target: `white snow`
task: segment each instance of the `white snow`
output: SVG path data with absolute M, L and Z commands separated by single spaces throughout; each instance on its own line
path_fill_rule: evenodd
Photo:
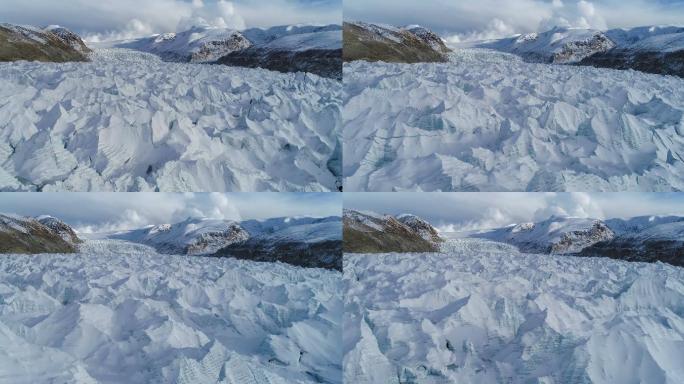
M 663 264 L 631 263 L 608 259 L 522 254 L 512 246 L 473 239 L 462 240 L 452 239 L 441 254 L 345 254 L 344 380 L 350 383 L 503 383 L 684 383 L 684 367 L 681 363 L 684 347 L 684 269 Z
M 160 255 L 149 247 L 122 242 L 90 240 L 85 243 L 80 254 L 48 255 L 1 255 L 0 264 L 0 381 L 16 383 L 58 382 L 99 383 L 148 383 L 153 382 L 246 384 L 341 383 L 341 333 L 342 299 L 341 274 L 320 269 L 305 269 L 277 263 L 256 263 L 234 259 Z
M 227 246 L 234 243 L 247 240 L 250 235 L 240 227 L 238 222 L 229 220 L 209 219 L 190 219 L 174 224 L 163 224 L 147 228 L 120 232 L 109 235 L 109 238 L 129 241 L 149 245 L 155 247 L 163 247 L 168 250 L 178 253 L 186 252 L 193 255 L 210 255 Z
M 596 53 L 609 51 L 614 48 L 621 51 L 644 52 L 655 52 L 660 53 L 684 50 L 684 28 L 673 26 L 646 26 L 629 29 L 613 29 L 602 31 L 590 29 L 557 27 L 545 32 L 520 35 L 515 37 L 489 41 L 479 41 L 459 43 L 453 46 L 460 48 L 468 48 L 472 47 L 489 48 L 519 55 L 530 61 L 539 62 L 552 62 L 560 64 L 577 63 L 583 59 Z
M 669 191 L 684 190 L 684 165 L 680 154 L 684 152 L 684 78 L 597 68 L 526 63 L 514 55 L 479 49 L 467 49 L 452 54 L 450 63 L 405 64 L 354 62 L 344 64 L 343 128 L 345 191 L 352 191 L 623 191 Z
M 616 47 L 616 43 L 606 36 L 604 32 L 590 29 L 562 28 L 558 27 L 546 32 L 525 34 L 516 37 L 486 42 L 471 42 L 455 45 L 460 47 L 475 46 L 499 50 L 505 52 L 518 54 L 529 60 L 537 62 L 550 62 L 561 64 L 578 63 L 583 59 L 599 52 L 604 52 Z
M 552 217 L 537 223 L 523 223 L 510 227 L 502 228 L 475 234 L 471 236 L 526 247 L 522 249 L 534 250 L 543 253 L 551 252 L 557 254 L 576 253 L 589 246 L 601 241 L 612 240 L 615 236 L 614 232 L 602 221 L 590 218 L 558 217 Z
M 96 50 L 92 62 L 55 64 L 22 62 L 0 63 L 0 75 L 3 85 L 0 89 L 0 190 L 87 191 L 278 191 L 335 191 L 339 171 L 328 169 L 329 160 L 334 159 L 340 125 L 341 82 L 302 73 L 284 74 L 265 70 L 210 65 L 167 63 L 152 55 L 123 49 Z
M 317 37 L 323 42 L 334 36 L 337 42 L 330 49 L 342 49 L 342 27 L 336 24 L 322 25 L 310 25 L 303 24 L 299 25 L 289 25 L 277 26 L 266 28 L 249 28 L 240 32 L 256 46 L 262 46 L 291 36 L 302 35 L 309 35 L 312 40 Z M 316 46 L 322 46 L 326 44 L 320 44 Z M 338 32 L 332 34 L 329 32 Z
M 242 36 L 239 31 L 223 28 L 201 27 L 194 27 L 189 30 L 176 33 L 166 33 L 144 38 L 120 41 L 107 41 L 99 43 L 91 43 L 93 47 L 102 48 L 126 48 L 158 55 L 164 59 L 170 61 L 201 63 L 211 63 L 232 52 L 241 50 L 250 47 L 251 43 Z
M 337 31 L 331 31 L 297 34 L 285 36 L 263 45 L 262 48 L 270 50 L 291 51 L 303 51 L 319 49 L 328 50 L 342 49 L 342 30 Z

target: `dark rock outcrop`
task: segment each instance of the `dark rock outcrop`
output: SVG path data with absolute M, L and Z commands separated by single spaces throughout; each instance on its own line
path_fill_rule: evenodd
M 342 50 L 315 49 L 300 51 L 276 50 L 262 48 L 257 46 L 254 46 L 249 48 L 231 53 L 218 60 L 218 64 L 255 68 L 262 68 L 282 72 L 307 72 L 316 74 L 320 76 L 342 80 Z

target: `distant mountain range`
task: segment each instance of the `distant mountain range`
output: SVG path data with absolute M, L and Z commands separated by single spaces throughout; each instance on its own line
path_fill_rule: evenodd
M 344 253 L 376 253 L 399 252 L 439 252 L 439 245 L 443 240 L 436 231 L 427 221 L 412 215 L 403 215 L 396 217 L 389 215 L 381 215 L 374 213 L 345 209 L 343 213 L 343 227 Z
M 283 72 L 308 72 L 331 78 L 342 79 L 342 27 L 338 25 L 312 26 L 307 25 L 278 26 L 265 29 L 253 28 L 240 31 L 230 29 L 199 26 L 184 31 L 122 41 L 110 41 L 92 44 L 97 48 L 126 48 L 154 54 L 166 61 L 197 63 L 207 63 L 266 69 Z M 0 61 L 32 60 L 57 62 L 74 61 L 86 61 L 90 50 L 78 35 L 62 27 L 52 26 L 45 28 L 7 24 L 0 24 Z
M 447 55 L 450 51 L 439 36 L 427 29 L 417 25 L 402 27 L 396 27 L 388 25 L 359 22 L 346 22 L 342 25 L 344 30 L 343 51 L 344 61 L 362 60 L 407 63 L 430 62 L 444 62 L 448 61 Z
M 226 220 L 190 219 L 174 224 L 164 224 L 141 229 L 110 234 L 107 238 L 123 240 L 144 244 L 154 247 L 159 253 L 213 256 L 227 256 L 256 261 L 283 262 L 300 266 L 342 270 L 342 236 L 341 219 L 335 216 L 323 218 L 276 218 L 265 220 L 252 220 L 240 222 Z
M 322 218 L 276 218 L 264 220 L 251 220 L 239 222 L 227 220 L 199 219 L 190 218 L 180 223 L 158 225 L 140 229 L 95 235 L 96 237 L 142 244 L 155 248 L 159 253 L 214 257 L 232 257 L 255 261 L 282 262 L 298 266 L 342 270 L 342 218 L 333 216 Z M 0 253 L 24 253 L 29 254 L 52 253 L 78 253 L 78 246 L 82 241 L 71 227 L 58 219 L 48 216 L 33 218 L 10 215 L 0 215 Z
M 684 266 L 684 217 L 672 216 L 645 216 L 628 219 L 615 219 L 603 220 L 586 218 L 559 217 L 555 216 L 539 222 L 522 223 L 501 228 L 464 234 L 469 237 L 485 239 L 515 246 L 522 252 L 528 253 L 596 257 L 606 257 L 629 261 L 652 262 L 659 261 L 679 266 Z M 414 215 L 393 216 L 345 209 L 343 215 L 344 253 L 439 252 L 444 238 L 429 222 Z
M 327 77 L 341 79 L 342 73 L 342 28 L 338 24 L 324 26 L 277 26 L 266 29 L 254 28 L 238 31 L 230 29 L 199 26 L 186 31 L 175 33 L 168 33 L 132 40 L 101 43 L 99 47 L 110 47 L 127 48 L 155 54 L 167 61 L 203 63 L 212 63 L 255 68 L 259 67 L 282 72 L 292 72 L 301 71 L 314 73 Z
M 606 31 L 557 27 L 547 32 L 527 34 L 509 38 L 483 42 L 467 43 L 468 46 L 493 49 L 518 55 L 527 61 L 547 63 L 585 65 L 618 69 L 632 69 L 652 73 L 684 77 L 684 27 L 647 26 L 630 29 L 612 29 Z
M 525 223 L 476 234 L 471 236 L 516 245 L 523 253 L 564 254 L 583 256 L 601 256 L 624 260 L 648 262 L 662 261 L 673 265 L 684 266 L 684 217 L 670 216 L 645 216 L 628 219 L 616 219 L 604 220 L 580 218 L 555 217 L 536 223 Z
M 44 28 L 40 28 L 29 26 L 21 26 L 4 23 L 0 23 L 0 61 L 13 61 L 20 60 L 54 62 L 87 61 L 87 55 L 90 50 L 79 36 L 65 28 L 57 26 L 51 26 Z

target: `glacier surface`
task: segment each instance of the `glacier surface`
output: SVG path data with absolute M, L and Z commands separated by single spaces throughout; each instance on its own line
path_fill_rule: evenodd
M 27 62 L 0 63 L 0 190 L 5 191 L 251 191 L 334 191 L 341 185 L 340 110 L 342 87 L 340 82 L 304 73 L 283 74 L 266 70 L 210 65 L 167 63 L 150 54 L 121 49 L 98 49 L 92 56 L 92 62 L 55 64 Z
M 87 240 L 78 254 L 0 255 L 0 382 L 23 383 L 171 383 L 278 384 L 301 383 L 342 383 L 341 359 L 342 274 L 325 270 L 294 267 L 278 263 L 257 263 L 226 258 L 160 255 L 147 246 L 112 240 Z
M 684 383 L 684 366 L 680 363 L 684 350 L 684 269 L 660 263 L 636 263 L 600 258 L 523 254 L 511 245 L 472 239 L 449 239 L 442 253 L 404 254 L 345 254 L 344 277 L 345 296 L 344 329 L 344 380 L 350 383 L 414 383 L 418 384 L 475 383 Z
M 358 61 L 344 64 L 343 135 L 344 184 L 347 191 L 679 191 L 684 189 L 684 79 L 632 71 L 527 63 L 514 55 L 481 49 L 463 49 L 451 54 L 451 63 L 395 64 Z

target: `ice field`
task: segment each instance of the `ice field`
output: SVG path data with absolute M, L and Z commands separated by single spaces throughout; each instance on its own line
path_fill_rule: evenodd
M 680 361 L 684 352 L 684 269 L 660 263 L 633 263 L 600 258 L 522 254 L 510 245 L 474 239 L 452 239 L 445 246 L 444 253 L 422 254 L 346 254 L 344 267 L 345 303 L 344 336 L 344 379 L 350 383 L 531 383 L 679 383 L 684 381 L 684 369 Z
M 514 55 L 481 49 L 462 49 L 452 53 L 450 64 L 399 64 L 356 62 L 344 64 L 345 92 L 343 106 L 344 173 L 346 191 L 677 191 L 684 189 L 684 164 L 680 154 L 684 152 L 684 79 L 638 72 L 574 66 L 526 63 Z
M 0 264 L 0 382 L 23 383 L 213 383 L 240 384 L 342 383 L 341 321 L 342 311 L 341 274 L 321 269 L 306 269 L 278 263 L 258 263 L 225 258 L 160 255 L 147 246 L 112 240 L 89 240 L 82 246 L 80 254 L 25 255 L 1 255 Z
M 341 184 L 341 150 L 339 146 L 341 82 L 303 73 L 281 73 L 264 70 L 215 65 L 168 63 L 151 54 L 121 49 L 95 50 L 91 62 L 55 64 L 28 62 L 0 63 L 0 78 L 4 80 L 0 92 L 0 191 L 215 191 L 336 191 Z

